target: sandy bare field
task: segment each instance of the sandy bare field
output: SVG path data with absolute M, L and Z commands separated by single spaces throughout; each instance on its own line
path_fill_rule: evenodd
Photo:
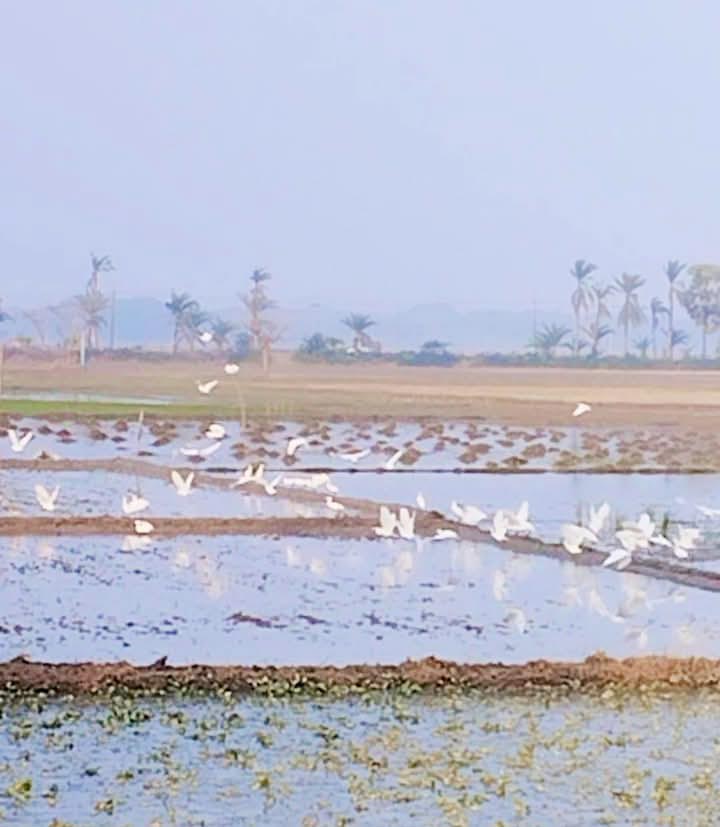
M 595 409 L 582 423 L 588 426 L 659 425 L 714 428 L 720 408 L 720 375 L 712 371 L 612 370 L 457 366 L 453 368 L 417 368 L 392 365 L 328 365 L 297 362 L 287 353 L 277 355 L 270 377 L 265 377 L 256 364 L 243 364 L 238 375 L 229 378 L 223 372 L 224 360 L 203 363 L 96 360 L 85 369 L 62 362 L 56 364 L 10 359 L 5 366 L 4 392 L 16 395 L 44 392 L 166 397 L 178 405 L 231 414 L 244 408 L 250 415 L 286 416 L 291 418 L 392 416 L 401 417 L 471 417 L 522 425 L 571 425 L 570 411 L 577 400 L 587 401 Z M 220 384 L 210 397 L 200 396 L 194 383 L 218 377 Z

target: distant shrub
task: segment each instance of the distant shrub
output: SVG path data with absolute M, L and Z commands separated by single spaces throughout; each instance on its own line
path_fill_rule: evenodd
M 460 361 L 460 357 L 450 352 L 447 344 L 438 340 L 429 340 L 424 343 L 419 351 L 407 351 L 396 354 L 396 360 L 399 364 L 411 366 L 431 366 L 450 367 L 456 364 Z

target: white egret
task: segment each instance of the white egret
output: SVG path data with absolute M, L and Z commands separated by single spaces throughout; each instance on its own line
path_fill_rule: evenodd
M 287 444 L 286 453 L 287 457 L 294 457 L 296 453 L 301 447 L 305 447 L 308 445 L 308 441 L 305 437 L 299 436 L 290 439 Z
M 416 514 L 410 512 L 408 508 L 402 507 L 399 512 L 398 525 L 398 533 L 403 539 L 410 540 L 414 538 L 415 534 L 415 524 Z
M 521 505 L 517 512 L 507 512 L 505 516 L 508 522 L 508 531 L 526 533 L 534 531 L 534 526 L 529 520 L 529 505 L 528 501 L 524 501 Z
M 632 562 L 632 551 L 625 548 L 620 548 L 611 551 L 603 562 L 603 567 L 609 567 L 617 564 L 618 569 L 623 569 Z
M 416 504 L 418 508 L 424 511 L 427 510 L 427 503 L 425 498 L 421 491 L 417 493 L 416 500 Z
M 397 463 L 405 452 L 405 448 L 401 448 L 396 451 L 384 464 L 384 469 L 387 471 L 392 471 L 395 467 Z
M 588 523 L 588 527 L 591 532 L 596 535 L 600 535 L 603 531 L 610 514 L 610 506 L 607 502 L 603 502 L 597 509 L 592 505 L 590 505 Z
M 194 478 L 194 472 L 188 473 L 187 477 L 183 478 L 181 474 L 176 470 L 172 470 L 171 475 L 171 479 L 176 489 L 177 494 L 182 497 L 186 497 L 190 494 Z
M 22 453 L 33 438 L 35 434 L 31 431 L 27 431 L 22 437 L 19 437 L 15 429 L 9 429 L 7 433 L 9 439 L 12 452 L 17 453 Z
M 562 541 L 563 545 L 568 552 L 572 554 L 580 554 L 584 543 L 597 543 L 598 539 L 594 532 L 585 527 L 572 524 L 564 524 L 562 527 Z
M 352 452 L 340 453 L 338 456 L 343 460 L 355 464 L 370 454 L 370 449 L 361 449 Z
M 639 548 L 648 548 L 648 542 L 641 532 L 631 529 L 622 529 L 615 532 L 615 536 L 618 541 L 626 552 L 632 553 Z
M 59 485 L 50 491 L 42 485 L 39 484 L 35 486 L 35 494 L 38 502 L 43 511 L 52 512 L 56 509 L 56 504 L 60 490 Z
M 224 366 L 224 371 L 226 375 L 235 375 L 240 371 L 240 366 L 234 363 L 229 363 Z
M 275 496 L 277 493 L 277 488 L 281 483 L 283 478 L 282 474 L 276 476 L 273 480 L 269 481 L 264 480 L 262 484 L 266 494 L 269 496 Z
M 339 515 L 345 511 L 345 506 L 341 503 L 333 499 L 329 494 L 325 499 L 325 504 L 328 509 Z
M 124 514 L 128 516 L 139 513 L 147 509 L 150 504 L 148 500 L 132 492 L 128 492 L 122 499 L 122 509 Z
M 475 526 L 487 519 L 488 515 L 481 509 L 475 506 L 461 504 L 454 501 L 451 504 L 451 510 L 454 515 L 458 517 L 459 521 L 466 525 Z
M 509 522 L 505 513 L 500 510 L 497 510 L 493 518 L 490 534 L 495 541 L 500 543 L 506 541 L 509 526 Z
M 590 412 L 592 409 L 590 405 L 583 402 L 579 402 L 575 408 L 572 413 L 573 417 L 579 417 Z
M 213 341 L 213 334 L 208 331 L 203 331 L 199 336 L 200 341 L 204 344 L 208 344 Z
M 695 527 L 678 526 L 677 531 L 672 543 L 673 553 L 680 559 L 688 559 L 690 550 L 694 549 L 701 536 L 701 531 Z
M 243 473 L 236 481 L 231 484 L 231 488 L 241 487 L 253 481 L 254 471 L 253 465 L 248 465 L 245 469 Z
M 458 539 L 459 536 L 456 530 L 450 529 L 444 529 L 440 528 L 436 530 L 436 534 L 431 537 L 431 541 L 442 541 L 453 540 Z
M 211 423 L 205 432 L 205 436 L 209 439 L 216 440 L 221 440 L 225 438 L 227 432 L 225 428 L 222 424 L 218 423 Z
M 379 519 L 380 525 L 373 528 L 376 536 L 388 538 L 393 536 L 397 528 L 397 516 L 386 506 L 381 504 Z
M 220 449 L 221 445 L 220 441 L 216 441 L 202 448 L 196 448 L 191 446 L 187 446 L 181 449 L 182 454 L 187 457 L 198 457 L 207 458 L 212 455 Z
M 286 488 L 298 488 L 310 490 L 314 490 L 316 487 L 311 477 L 295 476 L 289 476 L 285 475 L 282 479 L 282 486 Z
M 201 382 L 196 383 L 197 388 L 200 393 L 204 395 L 208 395 L 219 385 L 219 380 L 211 380 L 203 383 Z
M 134 530 L 137 535 L 147 535 L 151 534 L 154 530 L 154 525 L 150 522 L 146 520 L 140 519 L 134 519 Z

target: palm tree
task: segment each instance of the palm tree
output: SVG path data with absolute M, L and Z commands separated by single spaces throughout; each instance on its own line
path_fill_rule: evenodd
M 590 288 L 596 311 L 594 321 L 585 327 L 583 331 L 590 341 L 591 351 L 591 358 L 595 358 L 599 355 L 598 346 L 601 340 L 611 334 L 612 330 L 608 326 L 603 324 L 603 320 L 611 320 L 611 313 L 606 300 L 617 290 L 613 284 L 601 285 L 592 284 Z
M 669 315 L 669 311 L 667 307 L 660 298 L 654 297 L 651 301 L 650 305 L 651 319 L 651 337 L 653 358 L 657 360 L 657 333 L 662 315 Z
M 588 326 L 583 329 L 583 332 L 590 342 L 591 349 L 590 358 L 595 359 L 600 355 L 599 350 L 600 344 L 603 339 L 611 335 L 613 331 L 608 325 L 595 322 L 591 322 Z
M 372 342 L 366 331 L 376 323 L 369 315 L 353 313 L 342 320 L 342 323 L 351 329 L 354 334 L 353 346 L 357 349 L 361 349 L 364 347 L 372 347 Z
M 263 282 L 270 280 L 273 276 L 268 271 L 263 268 L 255 268 L 252 273 L 251 278 L 255 285 L 259 285 Z
M 183 318 L 183 334 L 184 338 L 189 344 L 190 350 L 194 351 L 197 343 L 202 332 L 202 328 L 208 323 L 210 316 L 199 308 L 196 302 L 196 306 L 189 311 Z
M 636 291 L 646 282 L 641 276 L 624 273 L 615 282 L 618 288 L 624 295 L 623 304 L 618 316 L 618 324 L 622 326 L 624 331 L 624 344 L 625 356 L 629 356 L 629 333 L 631 327 L 636 327 L 644 322 L 645 316 L 639 302 L 639 298 Z
M 597 269 L 596 265 L 578 258 L 570 270 L 570 275 L 576 280 L 576 286 L 571 296 L 571 302 L 575 318 L 575 338 L 573 348 L 576 356 L 579 355 L 581 316 L 582 311 L 588 312 L 594 298 L 590 284 L 587 280 L 591 273 Z
M 109 255 L 97 256 L 93 253 L 90 253 L 92 274 L 87 286 L 87 290 L 99 290 L 99 272 L 109 272 L 115 269 L 113 264 Z
M 86 336 L 86 343 L 88 350 L 97 350 L 100 346 L 100 330 L 106 323 L 104 314 L 109 304 L 108 300 L 99 289 L 88 289 L 86 293 L 76 297 L 76 303 L 80 311 Z
M 687 344 L 689 340 L 689 336 L 685 331 L 679 330 L 671 330 L 670 335 L 670 342 L 671 348 L 678 346 Z
M 199 311 L 199 304 L 187 292 L 179 293 L 172 291 L 170 301 L 166 302 L 165 307 L 172 313 L 174 325 L 173 336 L 173 353 L 177 353 L 183 338 L 187 339 L 188 325 L 191 314 Z
M 267 342 L 266 327 L 272 327 L 272 323 L 262 315 L 276 305 L 267 295 L 264 284 L 272 278 L 271 274 L 263 268 L 255 268 L 250 277 L 253 285 L 247 295 L 241 297 L 249 313 L 250 318 L 247 327 L 252 337 L 255 350 L 263 351 L 263 342 Z
M 674 285 L 676 280 L 685 268 L 687 264 L 681 263 L 677 260 L 668 260 L 664 268 L 664 272 L 669 282 L 668 307 L 669 324 L 668 325 L 668 348 L 670 361 L 673 361 L 673 351 L 674 311 L 674 298 L 675 290 Z
M 211 330 L 216 347 L 221 351 L 227 351 L 230 347 L 230 336 L 236 329 L 236 325 L 224 319 L 217 317 L 211 322 Z
M 649 337 L 645 336 L 640 339 L 636 340 L 634 343 L 635 348 L 640 352 L 640 356 L 643 360 L 647 359 L 648 355 L 648 351 L 652 343 Z
M 561 346 L 568 335 L 572 332 L 569 328 L 555 324 L 545 324 L 542 329 L 535 334 L 530 346 L 535 350 L 539 351 L 543 359 L 550 360 L 554 358 L 556 349 Z

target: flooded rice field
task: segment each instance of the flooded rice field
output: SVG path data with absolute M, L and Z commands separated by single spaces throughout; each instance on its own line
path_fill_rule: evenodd
M 104 702 L 46 702 L 0 706 L 0 807 L 6 824 L 192 825 L 210 827 L 231 824 L 324 827 L 343 825 L 447 826 L 564 824 L 568 827 L 594 827 L 599 824 L 714 826 L 718 804 L 716 724 L 720 724 L 718 695 L 703 693 L 630 697 L 610 692 L 601 697 L 490 697 L 478 694 L 432 698 L 403 696 L 293 702 L 235 698 L 228 693 L 221 699 L 136 699 L 120 695 Z
M 126 660 L 141 664 L 166 656 L 171 663 L 337 664 L 372 662 L 390 663 L 433 655 L 463 662 L 523 662 L 539 656 L 559 660 L 579 660 L 599 650 L 617 657 L 640 653 L 720 656 L 720 620 L 714 612 L 716 593 L 678 587 L 657 579 L 510 552 L 493 546 L 459 542 L 415 544 L 410 542 L 334 540 L 309 538 L 201 537 L 169 540 L 151 539 L 144 550 L 122 553 L 121 538 L 14 538 L 7 543 L 0 565 L 0 651 L 6 660 L 23 653 L 39 661 Z
M 221 825 L 232 823 L 313 827 L 386 824 L 475 825 L 714 824 L 717 695 L 705 689 L 679 690 L 683 672 L 662 672 L 671 657 L 689 657 L 700 687 L 720 684 L 720 616 L 717 611 L 720 563 L 720 442 L 693 433 L 502 427 L 483 423 L 331 422 L 306 423 L 166 422 L 137 420 L 52 421 L 5 419 L 0 429 L 0 663 L 5 676 L 0 697 L 0 823 L 74 827 L 78 824 Z M 519 670 L 515 683 L 477 684 L 444 682 L 461 669 Z M 245 666 L 257 680 L 243 696 L 213 681 L 224 665 Z M 97 692 L 77 682 L 77 695 L 66 697 L 53 675 L 89 670 L 100 674 Z M 338 695 L 336 666 L 373 673 L 377 681 Z M 601 502 L 607 505 L 587 551 L 572 547 L 566 526 L 584 531 L 596 523 Z M 24 666 L 45 676 L 30 694 L 11 676 Z M 207 691 L 174 677 L 183 666 L 210 683 Z M 622 539 L 640 546 L 605 566 Z M 611 658 L 660 656 L 635 663 L 587 657 L 601 651 Z M 423 684 L 402 677 L 404 668 L 432 674 Z M 305 685 L 313 674 L 315 691 L 290 701 Z M 382 522 L 382 505 L 394 509 L 390 529 Z M 617 668 L 637 672 L 592 682 Z M 385 684 L 384 668 L 401 676 Z M 132 672 L 135 690 L 122 682 Z
M 457 423 L 376 421 L 296 423 L 291 421 L 242 423 L 237 421 L 109 420 L 46 420 L 4 417 L 0 433 L 0 459 L 17 456 L 6 432 L 33 433 L 23 455 L 30 457 L 59 457 L 67 459 L 91 459 L 140 456 L 166 464 L 184 464 L 189 461 L 203 465 L 227 466 L 260 461 L 284 467 L 380 469 L 389 463 L 396 469 L 433 470 L 488 470 L 600 468 L 676 468 L 720 469 L 720 437 L 705 433 L 665 431 L 661 428 L 623 431 L 586 427 L 569 422 L 566 428 L 521 428 L 475 422 Z M 287 454 L 288 440 L 297 438 L 303 441 L 293 456 Z M 219 426 L 214 435 L 208 435 L 208 425 Z

